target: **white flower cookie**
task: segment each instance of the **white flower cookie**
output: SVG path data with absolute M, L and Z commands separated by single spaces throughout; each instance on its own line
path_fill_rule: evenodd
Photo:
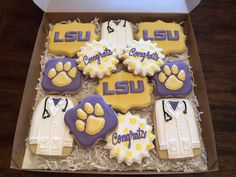
M 106 144 L 105 148 L 110 150 L 110 158 L 117 157 L 118 163 L 124 162 L 124 160 L 128 166 L 129 164 L 129 166 L 134 162 L 141 164 L 143 156 L 144 157 L 148 157 L 150 156 L 149 151 L 150 150 L 154 148 L 153 141 L 155 137 L 152 133 L 152 126 L 148 125 L 146 119 L 142 118 L 137 114 L 134 115 L 129 112 L 125 113 L 127 114 L 118 114 L 118 126 L 110 135 L 106 137 L 107 144 Z
M 116 65 L 117 65 L 119 61 L 116 57 L 115 53 L 109 45 L 109 44 L 102 40 L 100 41 L 94 41 L 90 43 L 86 43 L 85 47 L 81 47 L 81 51 L 77 53 L 78 57 L 79 57 L 77 61 L 79 69 L 83 71 L 83 74 L 88 75 L 92 78 L 93 78 L 97 77 L 102 78 L 109 75 L 114 71 L 116 70 Z
M 136 75 L 147 76 L 145 75 L 152 76 L 157 72 L 160 71 L 160 67 L 165 63 L 161 60 L 165 57 L 162 53 L 162 49 L 158 48 L 156 43 L 152 43 L 151 41 L 145 41 L 141 39 L 142 40 L 137 41 L 135 40 L 129 44 L 123 56 L 124 59 L 123 64 L 128 67 L 128 70 L 132 72 Z

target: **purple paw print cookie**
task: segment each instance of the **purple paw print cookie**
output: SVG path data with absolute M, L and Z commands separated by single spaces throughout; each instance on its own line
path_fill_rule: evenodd
M 191 76 L 189 70 L 188 65 L 182 61 L 177 61 L 175 62 L 166 62 L 161 69 L 161 71 L 153 76 L 153 81 L 154 79 L 156 93 L 163 96 L 170 96 L 187 95 L 191 92 L 192 88 Z
M 45 91 L 50 92 L 56 92 L 60 93 L 67 92 L 74 92 L 78 91 L 81 85 L 82 75 L 80 71 L 79 71 L 77 67 L 77 63 L 75 59 L 59 58 L 61 59 L 50 59 L 45 65 L 45 69 L 43 73 L 43 77 L 42 86 Z
M 65 117 L 65 122 L 69 128 L 70 129 L 70 133 L 73 134 L 78 143 L 85 148 L 89 147 L 96 143 L 99 139 L 103 139 L 106 135 L 108 133 L 115 129 L 118 123 L 117 115 L 116 114 L 113 110 L 110 105 L 107 104 L 101 96 L 97 95 L 91 95 L 93 96 L 89 96 L 84 100 L 78 104 L 78 105 L 66 112 Z

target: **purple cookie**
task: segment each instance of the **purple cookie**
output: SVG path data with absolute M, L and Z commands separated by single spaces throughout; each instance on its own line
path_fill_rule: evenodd
M 52 92 L 56 92 L 60 93 L 67 92 L 73 92 L 78 91 L 81 85 L 82 75 L 80 71 L 79 71 L 77 67 L 77 63 L 75 59 L 59 58 L 61 59 L 50 59 L 45 65 L 45 69 L 43 73 L 43 77 L 42 86 L 45 91 Z
M 101 96 L 97 95 L 91 95 L 93 96 L 88 96 L 88 97 L 73 108 L 67 111 L 65 115 L 65 122 L 69 128 L 70 129 L 70 133 L 73 134 L 78 143 L 85 148 L 89 147 L 96 143 L 99 139 L 103 139 L 106 135 L 108 133 L 115 129 L 118 124 L 118 120 L 116 114 L 111 107 L 111 105 L 108 105 Z
M 169 61 L 165 63 L 161 69 L 161 71 L 153 76 L 153 81 L 154 79 L 156 93 L 163 96 L 174 96 L 187 95 L 191 92 L 192 88 L 192 79 L 189 70 L 188 65 L 182 61 L 170 62 Z

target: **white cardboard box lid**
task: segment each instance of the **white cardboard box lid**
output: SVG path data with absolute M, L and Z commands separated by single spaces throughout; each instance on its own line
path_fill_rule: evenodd
M 45 12 L 114 12 L 118 13 L 131 12 L 135 12 L 139 13 L 143 12 L 150 13 L 189 13 L 199 4 L 201 0 L 33 0 L 35 4 Z

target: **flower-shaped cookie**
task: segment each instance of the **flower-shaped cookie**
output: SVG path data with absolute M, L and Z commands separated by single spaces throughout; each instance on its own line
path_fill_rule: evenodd
M 75 59 L 59 58 L 61 59 L 50 59 L 45 65 L 45 69 L 43 73 L 43 77 L 42 86 L 45 91 L 52 92 L 56 92 L 60 93 L 67 92 L 74 92 L 78 90 L 79 90 L 80 86 L 81 86 L 82 76 L 81 72 L 79 71 L 77 67 L 77 63 Z
M 118 163 L 124 162 L 125 161 L 127 165 L 131 165 L 134 162 L 141 164 L 143 156 L 144 157 L 149 157 L 149 150 L 153 149 L 154 147 L 153 143 L 152 143 L 155 138 L 155 137 L 152 132 L 152 126 L 148 125 L 146 119 L 140 117 L 138 114 L 134 115 L 129 112 L 125 113 L 127 114 L 118 114 L 118 126 L 110 135 L 106 137 L 107 143 L 105 147 L 105 148 L 110 150 L 110 157 L 117 157 Z
M 78 59 L 78 65 L 79 69 L 83 71 L 83 74 L 88 75 L 92 78 L 93 78 L 97 77 L 102 78 L 109 75 L 114 71 L 116 70 L 116 66 L 119 62 L 119 61 L 116 57 L 116 55 L 109 45 L 109 44 L 102 40 L 98 42 L 94 41 L 90 43 L 86 43 L 86 46 L 81 48 L 81 51 L 77 54 L 79 58 Z
M 186 95 L 190 93 L 192 89 L 191 75 L 190 74 L 189 69 L 187 64 L 182 61 L 177 61 L 175 62 L 166 62 L 162 68 L 160 72 L 153 76 L 156 92 L 161 95 L 166 96 L 170 95 L 173 96 L 182 95 Z
M 123 63 L 127 66 L 129 71 L 131 71 L 136 75 L 138 74 L 142 76 L 147 76 L 145 75 L 151 76 L 155 74 L 156 72 L 160 71 L 160 67 L 165 63 L 162 60 L 165 56 L 161 53 L 162 49 L 158 48 L 156 43 L 152 43 L 151 41 L 144 41 L 142 40 L 136 41 L 135 40 L 129 44 L 127 49 L 125 51 L 124 56 L 123 54 L 124 59 Z
M 110 105 L 109 105 L 105 102 L 101 96 L 97 95 L 91 95 L 93 96 L 89 96 L 84 100 L 78 104 L 78 105 L 66 112 L 65 118 L 65 122 L 68 126 L 70 130 L 70 133 L 73 134 L 78 143 L 84 147 L 89 147 L 96 143 L 98 140 L 104 138 L 106 134 L 110 132 L 117 126 L 118 122 L 116 113 L 113 110 Z

